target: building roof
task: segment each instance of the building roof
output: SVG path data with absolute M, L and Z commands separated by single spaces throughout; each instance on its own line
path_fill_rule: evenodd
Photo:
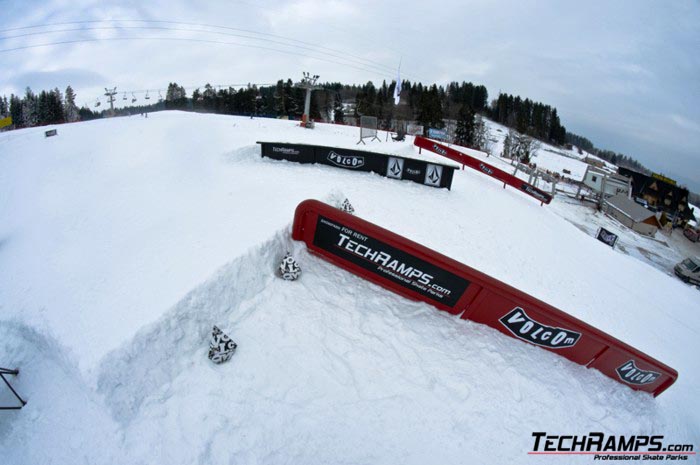
M 633 196 L 638 197 L 642 197 L 648 195 L 657 199 L 657 207 L 671 214 L 678 212 L 680 217 L 688 220 L 693 218 L 693 213 L 688 204 L 688 189 L 683 187 L 670 184 L 660 179 L 656 178 L 623 167 L 619 167 L 618 173 L 632 178 L 632 186 Z M 682 212 L 678 205 L 683 205 Z M 670 201 L 667 206 L 666 200 Z
M 627 197 L 626 194 L 618 194 L 607 199 L 605 202 L 622 213 L 630 218 L 635 222 L 642 222 L 652 216 L 656 215 Z
M 608 171 L 608 170 L 601 169 L 591 166 L 588 168 L 588 172 L 602 176 L 608 176 L 608 180 L 615 180 L 620 181 L 626 184 L 630 182 L 631 177 Z

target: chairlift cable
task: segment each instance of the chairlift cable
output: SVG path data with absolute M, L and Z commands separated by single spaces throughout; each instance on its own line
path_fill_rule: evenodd
M 4 29 L 0 30 L 0 33 L 4 33 L 29 29 L 80 24 L 89 24 L 131 22 L 167 24 L 219 29 L 241 32 L 282 39 L 286 41 L 305 45 L 306 47 L 278 42 L 255 37 L 243 36 L 235 34 L 227 34 L 215 31 L 169 28 L 150 26 L 118 26 L 72 29 L 53 31 L 44 31 L 17 35 L 0 38 L 0 40 L 5 39 L 57 32 L 66 32 L 88 30 L 111 29 L 154 29 L 196 32 L 204 32 L 241 37 L 281 44 L 288 46 L 302 48 L 319 53 L 328 54 L 319 50 L 326 50 L 336 53 L 340 53 L 346 57 L 351 57 L 365 63 L 359 63 L 368 66 L 378 67 L 386 71 L 393 71 L 393 68 L 378 62 L 340 50 L 280 35 L 252 30 L 225 26 L 178 21 L 125 19 L 116 19 L 114 20 L 92 20 L 61 22 Z M 333 56 L 338 55 L 327 54 Z
M 183 38 L 167 37 L 112 37 L 110 38 L 95 38 L 71 40 L 29 45 L 5 49 L 0 49 L 0 53 L 16 51 L 42 47 L 79 43 L 110 41 L 145 40 L 157 40 L 170 41 L 191 42 L 206 43 L 222 45 L 233 45 L 277 52 L 283 54 L 294 55 L 352 68 L 371 73 L 380 73 L 376 70 L 372 70 L 351 64 L 291 51 L 277 49 L 275 48 L 237 42 L 218 41 L 206 39 Z
M 193 29 L 173 28 L 157 26 L 98 26 L 100 27 L 76 28 L 34 32 L 9 36 L 0 37 L 0 40 L 7 40 L 32 36 L 43 35 L 55 33 L 92 31 L 99 30 L 121 30 L 126 29 L 149 30 L 204 33 L 221 35 L 266 42 L 287 47 L 302 49 L 340 59 L 348 59 L 346 57 L 303 46 L 290 44 L 285 42 L 239 34 L 235 34 L 217 31 L 197 30 Z M 378 66 L 357 60 L 349 60 L 361 65 L 377 68 L 382 72 L 387 72 L 390 70 L 385 66 Z

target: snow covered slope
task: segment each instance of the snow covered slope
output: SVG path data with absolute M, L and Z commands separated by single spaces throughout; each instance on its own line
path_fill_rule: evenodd
M 541 143 L 532 160 L 541 169 L 547 170 L 573 180 L 580 181 L 584 178 L 586 170 L 589 165 L 583 161 L 587 158 L 591 158 L 602 162 L 609 171 L 616 172 L 618 167 L 594 155 L 582 150 L 581 154 L 578 153 L 578 149 L 575 147 L 571 150 L 550 145 L 545 143 Z M 484 119 L 489 130 L 492 146 L 490 152 L 498 158 L 503 151 L 503 147 L 504 141 L 510 129 L 507 127 L 487 119 Z
M 534 430 L 563 435 L 601 431 L 620 434 L 664 434 L 674 443 L 692 442 L 699 434 L 698 291 L 629 256 L 617 254 L 539 203 L 471 170 L 456 171 L 452 192 L 333 168 L 260 159 L 257 140 L 293 141 L 354 147 L 359 129 L 320 124 L 311 132 L 286 121 L 165 112 L 151 115 L 58 126 L 59 136 L 45 140 L 42 131 L 31 129 L 0 134 L 0 363 L 23 370 L 14 384 L 30 401 L 22 411 L 0 413 L 0 446 L 11 463 L 465 463 L 465 457 L 480 463 L 527 462 Z M 287 234 L 295 206 L 305 198 L 327 199 L 348 196 L 360 216 L 490 274 L 607 331 L 679 370 L 680 380 L 658 399 L 634 392 L 597 373 L 483 327 L 390 294 L 311 255 Z M 206 358 L 209 331 L 217 323 L 240 344 L 231 363 L 214 367 Z M 305 272 L 299 282 L 287 283 L 272 277 L 272 266 L 288 250 L 294 250 Z M 369 149 L 419 157 L 410 137 L 405 143 L 373 142 Z M 532 457 L 532 462 L 547 463 L 547 457 Z

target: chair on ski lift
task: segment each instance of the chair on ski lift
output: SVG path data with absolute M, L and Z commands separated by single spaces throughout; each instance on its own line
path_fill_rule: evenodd
M 98 100 L 100 99 L 97 99 L 95 105 L 95 107 L 99 107 L 101 104 L 102 103 Z
M 137 100 L 137 99 L 132 91 L 132 96 L 131 103 L 135 103 Z
M 146 100 L 149 100 L 150 98 L 148 90 L 147 91 L 145 97 Z
M 123 96 L 123 100 L 125 101 L 127 100 L 126 91 Z

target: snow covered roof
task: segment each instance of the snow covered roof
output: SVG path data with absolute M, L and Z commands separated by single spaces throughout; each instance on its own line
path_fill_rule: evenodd
M 620 181 L 622 183 L 626 184 L 630 182 L 631 178 L 617 173 L 612 173 L 606 170 L 598 168 L 593 166 L 588 166 L 588 172 L 594 174 L 604 176 L 608 176 L 608 180 L 616 181 Z
M 630 199 L 624 194 L 621 193 L 611 197 L 606 200 L 606 203 L 618 210 L 636 222 L 642 222 L 655 214 Z

